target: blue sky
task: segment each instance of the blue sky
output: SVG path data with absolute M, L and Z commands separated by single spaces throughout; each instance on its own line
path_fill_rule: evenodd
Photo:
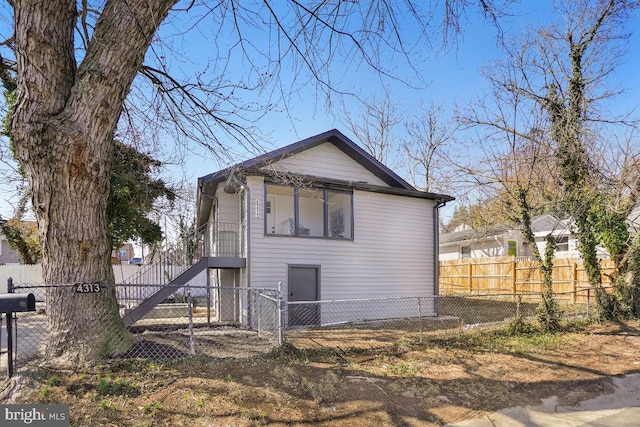
M 501 54 L 496 37 L 499 31 L 489 22 L 483 21 L 477 10 L 470 10 L 463 25 L 462 38 L 447 51 L 436 55 L 427 48 L 419 55 L 422 60 L 420 74 L 428 84 L 419 89 L 410 88 L 400 82 L 390 83 L 393 101 L 399 103 L 399 110 L 411 113 L 419 110 L 421 100 L 443 105 L 451 111 L 457 105 L 465 105 L 484 93 L 486 84 L 479 70 L 499 58 Z M 322 99 L 317 103 L 312 87 L 292 98 L 291 119 L 284 112 L 272 112 L 257 124 L 263 133 L 269 135 L 273 146 L 264 145 L 265 150 L 288 144 L 336 127 L 356 142 L 353 134 L 338 120 L 343 113 L 342 105 L 335 103 L 332 109 L 324 109 Z M 631 41 L 629 54 L 613 79 L 614 87 L 628 89 L 627 93 L 617 99 L 617 104 L 612 107 L 623 111 L 633 109 L 640 103 L 640 85 L 636 74 L 640 67 L 640 34 L 634 34 Z M 512 10 L 513 16 L 501 25 L 505 37 L 518 36 L 526 26 L 545 24 L 555 17 L 550 0 L 531 1 L 523 1 Z M 187 167 L 178 164 L 172 169 L 178 174 L 186 172 L 185 176 L 195 183 L 197 177 L 213 172 L 224 165 L 218 164 L 208 152 L 196 150 L 195 154 L 186 159 Z M 374 72 L 359 68 L 345 83 L 364 98 L 382 94 L 378 77 Z M 352 100 L 347 104 L 354 116 L 358 116 L 360 107 Z M 629 29 L 640 28 L 637 13 L 634 20 L 629 23 Z M 241 161 L 253 154 L 238 155 L 237 161 Z M 455 202 L 445 209 L 445 216 L 451 212 Z M 477 155 L 472 148 L 465 154 L 472 156 Z
M 401 82 L 386 80 L 400 111 L 418 111 L 421 100 L 442 104 L 453 110 L 454 105 L 481 93 L 484 83 L 477 70 L 499 53 L 496 40 L 497 30 L 491 23 L 483 22 L 478 11 L 472 8 L 464 25 L 464 32 L 459 42 L 438 55 L 426 48 L 415 57 L 421 68 L 418 72 L 423 81 L 416 83 L 420 88 L 411 88 Z M 289 99 L 291 106 L 288 112 L 276 111 L 270 113 L 256 125 L 268 137 L 273 146 L 265 145 L 262 149 L 269 150 L 320 133 L 332 128 L 337 128 L 350 137 L 355 137 L 338 119 L 344 114 L 343 105 L 337 101 L 327 110 L 323 99 L 318 98 L 313 87 L 307 87 Z M 364 99 L 382 95 L 379 75 L 363 66 L 355 70 L 336 69 L 336 74 L 346 73 L 347 77 L 343 81 L 344 86 L 355 92 Z M 194 181 L 197 177 L 213 172 L 224 165 L 219 164 L 213 156 L 205 151 L 196 149 L 196 154 L 187 159 L 189 167 L 173 166 L 175 173 L 188 171 L 187 178 L 191 177 Z M 177 49 L 185 48 L 192 52 L 190 57 L 206 57 L 210 43 L 205 32 L 199 32 L 188 38 L 177 40 Z M 353 116 L 358 116 L 360 107 L 354 99 L 345 101 Z M 237 161 L 242 161 L 252 153 L 239 154 Z M 532 11 L 531 16 L 539 17 L 539 13 Z M 259 96 L 256 92 L 248 96 Z M 399 74 L 406 75 L 399 69 Z
M 481 95 L 486 84 L 479 72 L 480 68 L 489 64 L 501 55 L 496 41 L 497 29 L 490 23 L 484 22 L 478 10 L 470 9 L 462 26 L 463 32 L 461 39 L 447 51 L 436 55 L 428 48 L 418 54 L 419 73 L 428 85 L 420 83 L 421 89 L 410 88 L 399 82 L 389 82 L 394 100 L 402 111 L 414 112 L 419 109 L 421 100 L 442 104 L 452 110 L 456 104 L 464 104 Z M 270 143 L 262 147 L 266 151 L 320 133 L 332 128 L 338 128 L 348 136 L 354 137 L 337 119 L 344 114 L 341 104 L 335 103 L 331 109 L 325 109 L 323 100 L 318 100 L 313 88 L 306 88 L 290 99 L 291 103 L 289 113 L 293 121 L 283 112 L 273 112 L 268 114 L 256 124 L 262 133 L 269 136 Z M 214 34 L 214 30 L 202 27 L 171 39 L 171 47 L 183 56 L 170 64 L 187 74 L 201 66 L 200 59 L 210 53 L 210 39 Z M 620 83 L 616 86 L 628 88 L 628 93 L 619 99 L 618 108 L 627 110 L 636 106 L 640 101 L 640 85 L 636 74 L 640 68 L 640 34 L 635 34 L 632 38 L 630 53 L 614 78 Z M 195 184 L 197 178 L 215 171 L 224 166 L 205 150 L 191 146 L 192 151 L 185 154 L 184 161 L 167 167 L 166 176 L 184 178 Z M 512 10 L 514 16 L 501 26 L 506 36 L 518 35 L 524 25 L 546 23 L 552 15 L 551 0 L 523 1 Z M 345 73 L 344 84 L 364 98 L 381 95 L 379 78 L 373 71 L 360 67 L 356 70 L 335 70 Z M 162 30 L 167 34 L 179 32 L 186 21 L 168 22 Z M 240 149 L 234 161 L 240 162 L 253 154 Z M 357 103 L 349 100 L 347 106 L 355 117 L 359 114 Z M 629 25 L 630 29 L 640 28 L 637 14 Z M 5 202 L 0 210 L 0 214 L 9 215 L 11 210 Z M 267 40 L 259 40 L 260 46 L 267 46 Z M 4 188 L 4 195 L 8 197 L 10 190 Z M 246 96 L 259 96 L 250 92 Z M 0 21 L 0 25 L 5 25 L 7 21 Z M 232 67 L 242 67 L 241 63 Z M 0 34 L 5 35 L 4 29 Z

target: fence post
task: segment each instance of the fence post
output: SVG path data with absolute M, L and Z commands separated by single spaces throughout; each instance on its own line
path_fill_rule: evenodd
M 283 346 L 284 342 L 284 312 L 285 314 L 284 303 L 285 305 L 282 295 L 283 282 L 282 284 L 281 280 L 278 284 L 278 299 L 277 297 L 278 303 L 278 344 Z
M 587 318 L 590 318 L 590 293 L 591 287 L 587 288 L 587 305 L 586 309 L 587 313 L 586 312 Z
M 578 284 L 577 275 L 577 264 L 575 260 L 574 260 L 572 264 L 572 280 L 573 286 L 572 299 L 572 303 L 574 304 L 576 303 L 577 289 L 577 282 Z
M 6 320 L 7 342 L 7 377 L 12 378 L 14 369 L 14 365 L 13 332 L 13 327 L 12 320 L 13 313 L 7 312 L 5 314 Z M 7 280 L 7 293 L 14 293 L 13 279 L 10 276 Z
M 517 265 L 516 258 L 514 255 L 513 259 L 512 268 L 513 268 L 512 273 L 512 293 L 514 298 L 516 297 L 517 287 Z
M 419 324 L 420 328 L 419 333 L 419 341 L 421 345 L 423 342 L 423 319 L 421 307 L 421 298 L 417 297 L 418 308 Z
M 473 285 L 472 266 L 471 259 L 469 259 L 468 262 L 468 278 L 469 290 L 469 294 L 472 294 L 473 290 Z
M 194 337 L 193 328 L 193 323 L 192 302 L 191 293 L 189 289 L 187 292 L 188 318 L 189 320 L 189 330 L 190 350 L 192 355 L 195 355 Z

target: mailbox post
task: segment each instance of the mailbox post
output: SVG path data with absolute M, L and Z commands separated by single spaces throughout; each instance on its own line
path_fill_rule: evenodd
M 35 311 L 35 297 L 33 293 L 25 294 L 18 294 L 11 293 L 7 294 L 0 294 L 0 313 L 5 313 L 7 321 L 7 366 L 7 375 L 10 379 L 13 375 L 14 352 L 13 347 L 12 318 L 15 312 L 20 312 Z

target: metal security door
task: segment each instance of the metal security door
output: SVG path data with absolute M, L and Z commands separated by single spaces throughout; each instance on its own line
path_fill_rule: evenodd
M 289 305 L 289 326 L 307 326 L 320 324 L 320 308 L 317 302 L 319 299 L 319 276 L 320 266 L 289 266 L 288 281 L 288 301 L 294 303 Z M 309 301 L 309 303 L 299 303 L 297 302 Z

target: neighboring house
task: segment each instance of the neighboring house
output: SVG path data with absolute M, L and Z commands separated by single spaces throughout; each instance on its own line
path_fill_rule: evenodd
M 529 254 L 520 232 L 505 224 L 498 224 L 489 226 L 477 228 L 464 228 L 460 230 L 449 233 L 440 234 L 439 260 L 445 260 L 471 258 L 496 257 L 509 255 L 518 256 L 525 256 Z
M 631 212 L 627 220 L 628 228 L 630 233 L 634 235 L 637 233 L 640 228 L 640 206 L 636 206 Z
M 125 243 L 122 247 L 113 250 L 111 255 L 112 259 L 112 263 L 117 264 L 122 264 L 129 263 L 134 257 L 134 249 L 133 244 L 129 243 Z
M 198 179 L 197 226 L 206 226 L 206 252 L 209 257 L 210 283 L 215 286 L 236 286 L 274 290 L 281 286 L 283 298 L 289 302 L 426 296 L 437 295 L 438 214 L 440 206 L 454 199 L 450 196 L 419 191 L 375 159 L 337 130 L 331 130 Z M 330 308 L 302 304 L 289 312 L 288 325 L 332 323 Z M 382 306 L 370 307 L 364 315 L 369 319 L 403 316 L 396 308 L 392 313 L 386 309 L 390 304 L 388 300 Z M 241 302 L 239 313 L 247 315 L 246 303 Z M 226 297 L 223 291 L 213 299 Z M 226 316 L 239 316 L 230 312 Z
M 17 251 L 10 246 L 9 242 L 1 231 L 0 234 L 0 264 L 11 264 L 20 263 L 20 259 Z
M 440 234 L 440 260 L 507 256 L 524 257 L 531 257 L 532 253 L 527 241 L 523 237 L 522 232 L 507 224 L 499 224 L 475 229 L 464 229 L 450 233 Z M 560 220 L 549 214 L 537 217 L 532 220 L 532 228 L 537 246 L 542 255 L 546 247 L 546 235 L 552 235 L 556 240 L 556 247 L 555 258 L 581 258 L 577 246 L 577 238 L 571 230 L 571 220 Z M 599 249 L 599 256 L 608 257 L 603 249 Z

